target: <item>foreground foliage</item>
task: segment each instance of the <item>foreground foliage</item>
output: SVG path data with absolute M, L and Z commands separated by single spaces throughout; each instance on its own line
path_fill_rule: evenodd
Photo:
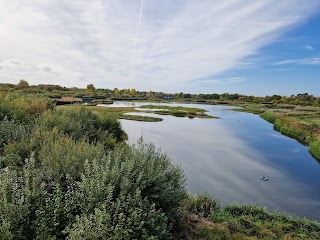
M 154 146 L 141 143 L 135 146 L 120 145 L 114 150 L 101 158 L 89 158 L 85 161 L 83 171 L 79 173 L 81 178 L 76 179 L 66 172 L 63 177 L 52 177 L 52 171 L 57 173 L 65 167 L 47 168 L 41 163 L 39 167 L 33 154 L 25 163 L 21 171 L 11 167 L 2 168 L 0 172 L 0 239 L 7 239 L 108 239 L 169 239 L 172 226 L 176 219 L 176 212 L 180 202 L 185 197 L 184 178 L 180 168 L 173 166 L 167 156 L 156 150 Z
M 180 167 L 172 165 L 170 158 L 152 145 L 146 144 L 141 140 L 136 144 L 129 146 L 124 141 L 126 137 L 118 120 L 95 109 L 77 107 L 52 109 L 51 105 L 41 97 L 31 97 L 3 94 L 0 103 L 0 238 L 5 240 L 18 239 L 24 240 L 33 239 L 180 239 L 320 239 L 320 224 L 304 219 L 297 219 L 276 213 L 268 213 L 262 208 L 254 206 L 229 206 L 221 208 L 218 201 L 209 195 L 188 196 L 184 186 L 184 176 Z M 319 142 L 312 141 L 309 148 L 319 149 Z M 269 115 L 270 121 L 278 121 Z
M 229 205 L 221 209 L 216 199 L 208 195 L 201 195 L 199 196 L 190 197 L 182 204 L 183 220 L 180 232 L 176 234 L 176 239 L 214 239 L 225 240 L 232 239 L 236 240 L 253 239 L 291 240 L 296 239 L 320 239 L 320 223 L 304 219 L 294 218 L 284 214 L 276 213 L 268 213 L 264 208 L 257 206 L 251 206 Z

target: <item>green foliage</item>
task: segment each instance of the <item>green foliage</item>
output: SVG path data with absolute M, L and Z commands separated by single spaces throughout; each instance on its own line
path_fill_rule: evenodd
M 4 117 L 1 121 L 0 119 L 0 153 L 1 153 L 5 144 L 7 144 L 12 141 L 18 141 L 29 132 L 29 128 L 28 125 L 14 122 L 16 121 L 11 120 L 11 121 L 6 118 L 8 117 Z
M 94 85 L 92 84 L 88 84 L 87 86 L 87 90 L 89 90 L 94 91 L 95 89 Z
M 278 118 L 271 113 L 267 112 L 263 112 L 265 113 L 260 114 L 261 117 L 271 123 L 274 124 L 273 128 L 277 131 L 278 131 L 284 135 L 288 136 L 297 140 L 302 143 L 306 144 L 311 140 L 307 133 L 306 132 L 297 130 L 292 128 L 287 125 L 285 121 L 279 118 Z
M 109 108 L 97 106 L 85 106 L 86 109 L 90 110 L 101 118 L 101 120 L 106 119 L 113 119 L 113 121 L 117 121 L 118 119 L 122 119 L 138 121 L 151 122 L 155 122 L 162 121 L 163 119 L 155 117 L 145 116 L 126 114 L 128 113 L 133 112 L 141 112 L 139 111 L 134 109 L 134 107 L 111 107 Z M 65 106 L 59 106 L 59 109 L 78 109 L 84 106 L 75 105 L 69 106 L 63 105 Z
M 73 139 L 62 134 L 57 134 L 54 138 L 50 138 L 43 139 L 40 144 L 40 148 L 38 152 L 38 158 L 42 165 L 44 171 L 45 171 L 48 178 L 57 180 L 65 178 L 67 174 L 72 179 L 79 179 L 84 167 L 85 160 L 90 160 L 97 158 L 102 158 L 105 152 L 103 147 L 100 143 L 96 144 L 89 144 L 86 139 L 81 139 L 77 141 Z M 55 134 L 53 131 L 49 134 Z
M 320 160 L 320 141 L 313 141 L 315 142 L 311 142 L 310 145 L 309 150 L 310 154 L 316 158 L 316 159 Z
M 178 106 L 150 105 L 144 105 L 140 107 L 143 108 L 150 109 L 154 109 L 158 110 L 153 112 L 156 114 L 165 115 L 170 115 L 178 117 L 189 117 L 191 118 L 196 117 L 211 118 L 215 118 L 204 113 L 205 111 L 204 109 L 194 108 L 189 108 Z
M 35 117 L 47 110 L 52 108 L 52 103 L 49 102 L 49 100 L 41 96 L 29 95 L 21 95 L 13 93 L 11 94 L 0 94 L 0 119 L 6 117 L 10 120 L 13 120 L 21 122 L 29 122 Z
M 318 222 L 305 219 L 295 218 L 282 214 L 276 212 L 272 213 L 267 212 L 263 207 L 248 205 L 227 205 L 224 209 L 212 211 L 209 217 L 211 221 L 210 223 L 207 219 L 200 216 L 195 212 L 190 209 L 189 214 L 184 218 L 188 226 L 184 228 L 184 233 L 187 237 L 183 239 L 224 239 L 222 240 L 232 239 L 236 240 L 241 239 L 320 239 L 320 225 Z M 189 202 L 183 201 L 182 208 L 186 203 L 189 207 Z
M 228 206 L 224 209 L 224 213 L 228 215 L 230 220 L 231 218 L 233 223 L 232 225 L 235 231 L 243 233 L 248 236 L 256 236 L 260 239 L 318 239 L 320 236 L 320 224 L 315 221 L 311 221 L 306 219 L 294 218 L 284 214 L 276 213 L 268 213 L 264 208 L 257 206 L 246 206 L 232 205 Z
M 20 89 L 28 88 L 29 87 L 29 83 L 25 80 L 21 79 L 23 80 L 19 80 L 21 81 L 17 84 L 17 88 Z
M 181 206 L 182 206 L 183 211 L 201 216 L 202 217 L 208 217 L 212 214 L 216 213 L 220 211 L 220 205 L 218 200 L 209 194 L 205 193 L 205 194 L 196 195 L 194 196 L 190 196 L 184 200 Z
M 72 176 L 76 176 L 77 171 L 81 168 L 85 160 L 91 157 L 101 157 L 102 152 L 112 149 L 116 146 L 116 143 L 121 141 L 125 136 L 120 124 L 117 120 L 104 118 L 99 118 L 89 110 L 83 108 L 78 110 L 60 110 L 48 111 L 44 113 L 36 120 L 32 130 L 21 132 L 14 134 L 15 132 L 10 133 L 6 130 L 0 131 L 6 144 L 3 147 L 3 152 L 5 157 L 1 164 L 2 166 L 22 166 L 24 159 L 30 156 L 31 152 L 35 152 L 35 157 L 38 162 L 42 162 L 48 169 L 52 168 L 53 172 L 57 174 L 59 168 L 59 174 L 63 176 L 66 168 L 68 172 L 73 167 Z M 16 132 L 20 129 L 16 127 Z
M 18 171 L 10 167 L 0 169 L 0 239 L 169 239 L 171 226 L 176 219 L 178 206 L 185 195 L 183 174 L 179 167 L 173 166 L 167 156 L 159 151 L 152 145 L 147 145 L 140 142 L 134 146 L 120 145 L 103 158 L 92 152 L 87 153 L 88 148 L 81 148 L 81 142 L 66 142 L 73 149 L 77 149 L 83 156 L 91 154 L 86 161 L 83 168 L 76 168 L 81 177 L 77 179 L 73 177 L 73 168 L 63 166 L 59 168 L 55 166 L 47 168 L 45 163 L 56 162 L 65 163 L 58 158 L 71 159 L 85 159 L 73 150 L 68 153 L 62 149 L 67 138 L 60 141 L 57 137 L 55 144 L 40 150 L 39 159 L 42 164 L 38 164 L 34 156 L 25 160 L 25 164 L 22 169 Z M 65 170 L 65 176 L 62 180 L 59 175 L 60 170 Z M 45 159 L 48 154 L 54 155 Z M 63 158 L 63 153 L 69 155 Z M 73 148 L 72 144 L 79 146 Z
M 114 148 L 116 142 L 122 141 L 125 137 L 125 135 L 118 120 L 104 117 L 99 117 L 91 111 L 83 107 L 79 109 L 61 109 L 50 111 L 45 112 L 39 119 L 38 124 L 41 129 L 50 129 L 57 128 L 64 133 L 75 139 L 87 138 L 90 142 L 94 142 L 98 141 L 102 142 L 104 146 L 108 149 Z
M 160 210 L 156 210 L 154 204 L 150 204 L 147 200 L 142 198 L 139 190 L 135 190 L 135 194 L 129 194 L 124 198 L 119 198 L 115 201 L 107 201 L 99 208 L 96 207 L 93 214 L 85 215 L 78 217 L 69 232 L 69 236 L 67 239 L 73 240 L 82 239 L 160 239 L 169 239 L 170 235 L 167 218 Z
M 276 117 L 270 113 L 268 112 L 262 112 L 264 113 L 260 114 L 260 117 L 273 124 L 274 122 L 275 124 L 276 118 Z

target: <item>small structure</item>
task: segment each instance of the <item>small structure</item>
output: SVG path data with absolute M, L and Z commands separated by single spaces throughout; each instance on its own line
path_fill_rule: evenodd
M 89 96 L 83 96 L 82 99 L 83 100 L 82 103 L 85 104 L 91 104 L 93 100 L 93 98 Z

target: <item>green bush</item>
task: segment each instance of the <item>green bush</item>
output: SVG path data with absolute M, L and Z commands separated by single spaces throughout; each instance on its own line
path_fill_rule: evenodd
M 69 143 L 71 148 L 76 140 L 83 143 L 82 146 L 85 146 L 90 143 L 104 147 L 105 151 L 115 148 L 117 142 L 122 142 L 125 135 L 118 120 L 103 118 L 99 118 L 90 111 L 82 107 L 80 110 L 50 110 L 45 112 L 35 120 L 34 124 L 29 124 L 25 125 L 16 123 L 12 121 L 8 121 L 6 118 L 0 122 L 0 126 L 4 126 L 0 130 L 0 149 L 4 154 L 4 156 L 13 155 L 20 158 L 20 162 L 16 161 L 19 165 L 23 164 L 23 159 L 28 158 L 33 150 L 35 153 L 35 157 L 38 161 L 38 156 L 41 152 L 40 150 L 45 147 L 50 148 L 56 144 L 59 140 L 61 142 L 60 154 L 68 156 L 68 148 L 65 147 L 69 145 Z M 65 143 L 58 139 L 60 138 L 64 139 Z
M 8 119 L 9 118 L 5 117 L 1 120 L 0 121 L 0 153 L 2 153 L 4 145 L 12 141 L 18 141 L 24 136 L 28 134 L 29 130 L 30 127 L 27 125 L 19 123 L 16 123 L 16 122 L 12 120 L 8 120 Z
M 57 128 L 64 133 L 75 139 L 79 139 L 86 138 L 91 142 L 101 141 L 105 145 L 106 149 L 111 149 L 115 147 L 115 142 L 123 141 L 125 137 L 125 134 L 121 127 L 120 122 L 117 120 L 103 117 L 99 117 L 86 108 L 81 108 L 79 109 L 67 109 L 48 111 L 46 112 L 38 119 L 37 124 L 43 129 L 50 129 Z M 113 138 L 115 141 L 114 143 Z
M 6 117 L 10 120 L 13 120 L 21 122 L 29 122 L 35 117 L 49 109 L 52 109 L 53 107 L 52 103 L 46 98 L 40 95 L 11 93 L 9 94 L 0 94 L 0 120 Z
M 147 145 L 141 142 L 134 146 L 120 145 L 103 158 L 93 152 L 98 146 L 91 144 L 95 149 L 90 149 L 89 143 L 61 138 L 58 134 L 42 148 L 38 154 L 40 164 L 35 160 L 35 155 L 31 155 L 30 159 L 26 159 L 21 171 L 11 167 L 7 167 L 0 170 L 0 239 L 169 239 L 172 225 L 176 220 L 179 204 L 186 195 L 184 187 L 184 177 L 180 168 L 172 165 L 170 159 L 152 145 Z M 77 164 L 75 158 L 86 159 L 82 169 L 74 166 L 81 178 L 73 178 L 74 170 L 65 160 L 74 159 L 73 164 Z M 70 145 L 72 150 L 64 151 L 65 144 Z M 60 177 L 61 171 L 64 171 L 64 178 Z

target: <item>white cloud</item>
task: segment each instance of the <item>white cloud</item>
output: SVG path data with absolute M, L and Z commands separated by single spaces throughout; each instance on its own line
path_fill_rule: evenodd
M 0 0 L 0 60 L 15 59 L 26 65 L 28 69 L 0 66 L 0 82 L 16 82 L 23 77 L 33 84 L 46 82 L 68 86 L 78 86 L 85 87 L 89 82 L 99 87 L 111 88 L 116 87 L 124 88 L 133 87 L 144 90 L 176 90 L 196 79 L 203 79 L 209 76 L 217 75 L 238 67 L 247 57 L 252 56 L 262 47 L 272 42 L 292 27 L 303 22 L 319 6 L 320 0 L 310 0 L 301 5 L 299 0 L 281 0 L 249 1 L 237 0 L 228 1 L 208 0 L 174 0 L 149 0 L 144 2 L 138 34 L 135 39 L 141 4 L 141 0 L 97 0 L 87 1 L 83 0 L 71 1 L 31 0 L 27 1 L 17 0 Z
M 234 77 L 232 78 L 231 78 L 213 79 L 199 80 L 193 81 L 194 83 L 199 84 L 236 84 L 241 83 L 247 80 L 243 77 Z
M 314 47 L 310 45 L 305 45 L 302 47 L 306 50 L 310 51 L 314 50 Z
M 276 65 L 292 64 L 301 65 L 320 65 L 320 57 L 318 58 L 313 58 L 297 59 L 292 59 L 281 61 L 276 63 Z

